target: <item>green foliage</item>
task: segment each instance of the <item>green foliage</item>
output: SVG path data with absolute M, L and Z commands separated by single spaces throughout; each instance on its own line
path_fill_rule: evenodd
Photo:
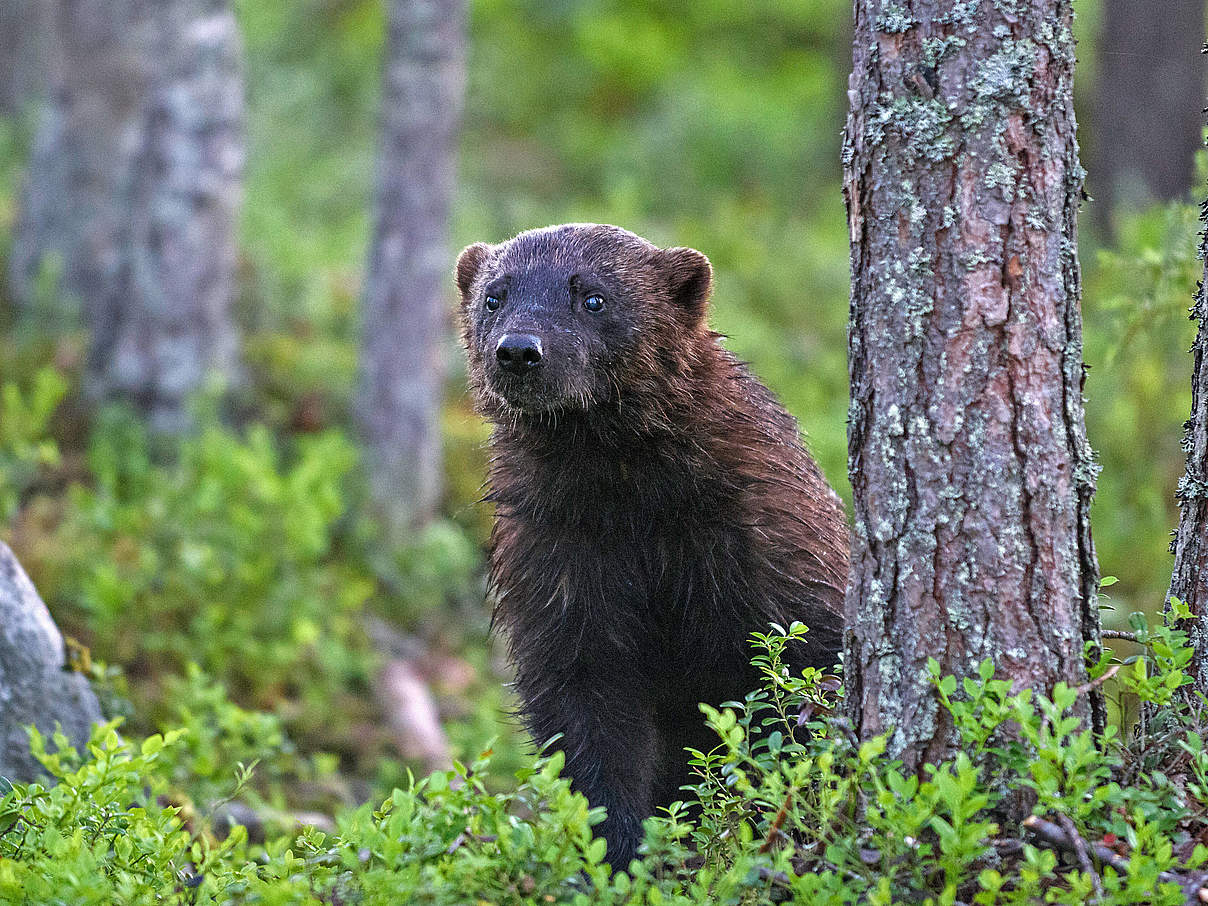
M 1186 782 L 1175 786 L 1161 770 L 1135 774 L 1125 787 L 1129 756 L 1112 731 L 1096 740 L 1070 713 L 1081 691 L 1059 684 L 1051 696 L 1013 691 L 988 662 L 963 682 L 932 669 L 934 685 L 962 740 L 953 758 L 910 777 L 886 753 L 885 736 L 858 743 L 833 709 L 838 680 L 812 670 L 795 677 L 781 663 L 784 646 L 807 631 L 798 624 L 755 637 L 764 686 L 722 709 L 703 708 L 720 744 L 694 756 L 698 780 L 683 802 L 647 822 L 643 857 L 615 874 L 604 862 L 605 846 L 590 830 L 604 818 L 560 778 L 561 752 L 521 769 L 507 791 L 493 792 L 491 751 L 469 764 L 405 783 L 376 808 L 366 805 L 342 813 L 333 834 L 309 828 L 252 846 L 240 827 L 219 843 L 208 824 L 216 804 L 246 791 L 254 758 L 258 771 L 292 769 L 290 749 L 274 719 L 243 712 L 223 700 L 221 689 L 193 671 L 177 727 L 138 743 L 101 727 L 82 758 L 60 737 L 53 755 L 35 733 L 33 743 L 53 783 L 14 786 L 0 802 L 0 903 L 322 903 L 668 904 L 793 902 L 980 904 L 1082 903 L 1102 892 L 1102 904 L 1183 904 L 1179 879 L 1208 863 L 1208 849 L 1199 844 L 1208 787 L 1208 754 L 1198 733 L 1175 745 Z M 1037 817 L 1067 822 L 1085 842 L 1115 847 L 1108 864 L 1095 852 L 1092 878 L 1069 853 L 1057 852 L 1002 815 L 1022 802 Z M 1179 634 L 1161 626 L 1152 635 L 1173 651 L 1153 658 L 1161 690 L 1186 683 Z
M 240 699 L 264 707 L 280 706 L 280 699 L 295 701 L 296 725 L 329 721 L 343 691 L 365 685 L 369 662 L 356 617 L 375 588 L 370 577 L 333 551 L 335 532 L 348 507 L 347 478 L 355 463 L 354 449 L 335 431 L 300 438 L 284 452 L 263 427 L 252 427 L 245 437 L 212 425 L 181 443 L 170 465 L 154 465 L 146 428 L 131 414 L 116 407 L 101 411 L 87 455 L 95 487 L 73 487 L 67 516 L 58 533 L 59 545 L 70 564 L 63 587 L 54 589 L 54 599 L 69 605 L 62 618 L 92 645 L 98 656 L 140 675 L 180 674 L 189 661 L 230 685 Z
M 1102 466 L 1092 513 L 1096 546 L 1101 563 L 1113 570 L 1127 568 L 1113 592 L 1124 613 L 1134 610 L 1156 611 L 1162 604 L 1172 565 L 1167 548 L 1169 531 L 1178 523 L 1173 491 L 1183 471 L 1182 426 L 1190 411 L 1191 357 L 1187 354 L 1196 330 L 1187 317 L 1195 285 L 1202 275 L 1203 265 L 1196 257 L 1198 221 L 1196 208 L 1190 204 L 1176 204 L 1120 213 L 1114 245 L 1084 248 L 1085 359 L 1090 367 L 1086 388 L 1087 429 Z
M 7 520 L 15 513 L 22 496 L 43 467 L 58 464 L 59 449 L 50 434 L 50 420 L 67 390 L 67 383 L 54 368 L 45 367 L 36 371 L 27 392 L 14 382 L 0 383 L 0 520 Z
M 149 902 L 179 886 L 189 856 L 190 838 L 175 808 L 158 805 L 145 785 L 157 782 L 156 768 L 164 749 L 178 741 L 183 731 L 149 737 L 138 746 L 122 741 L 112 726 L 97 729 L 83 763 L 59 736 L 59 752 L 47 756 L 44 742 L 36 732 L 32 736 L 33 751 L 40 757 L 55 782 L 48 788 L 40 784 L 15 787 L 0 803 L 0 902 L 97 904 Z
M 445 416 L 450 516 L 404 552 L 375 551 L 353 514 L 352 445 L 341 431 L 355 377 L 358 299 L 369 230 L 384 8 L 378 0 L 235 0 L 248 51 L 250 155 L 241 240 L 240 309 L 248 368 L 247 431 L 210 427 L 178 449 L 157 450 L 138 424 L 118 411 L 52 421 L 54 377 L 39 376 L 47 361 L 81 361 L 58 337 L 33 335 L 18 356 L 0 297 L 0 384 L 0 418 L 0 518 L 65 628 L 126 673 L 136 705 L 124 741 L 102 732 L 80 759 L 55 762 L 56 785 L 15 789 L 0 807 L 0 902 L 430 902 L 765 902 L 781 897 L 822 902 L 1084 902 L 1094 896 L 1089 877 L 996 813 L 1004 799 L 1027 789 L 1044 815 L 1064 810 L 1089 842 L 1113 835 L 1131 870 L 1102 869 L 1105 903 L 1182 901 L 1159 886 L 1159 871 L 1197 862 L 1194 844 L 1208 814 L 1208 728 L 1179 712 L 1187 638 L 1134 622 L 1146 653 L 1118 665 L 1119 695 L 1165 708 L 1138 737 L 1093 739 L 1069 722 L 1070 688 L 1046 698 L 1017 695 L 985 665 L 977 678 L 935 678 L 965 753 L 916 777 L 903 776 L 876 739 L 857 747 L 835 712 L 836 678 L 785 676 L 777 652 L 800 627 L 762 637 L 765 688 L 710 715 L 720 746 L 696 754 L 700 803 L 649 823 L 646 858 L 609 878 L 587 831 L 596 816 L 555 777 L 557 757 L 520 771 L 519 735 L 505 723 L 495 753 L 465 769 L 411 783 L 402 765 L 380 757 L 381 722 L 366 694 L 374 664 L 358 623 L 366 606 L 461 653 L 482 678 L 439 702 L 456 752 L 477 752 L 506 706 L 484 638 L 480 558 L 460 524 L 481 533 L 482 428 L 457 388 Z M 842 0 L 640 3 L 635 0 L 471 3 L 470 81 L 454 239 L 501 239 L 523 228 L 576 218 L 621 223 L 665 244 L 695 244 L 714 260 L 717 288 L 713 323 L 797 413 L 830 480 L 845 491 L 847 233 L 838 186 L 849 5 Z M 1103 464 L 1094 534 L 1104 564 L 1129 566 L 1117 590 L 1124 611 L 1159 606 L 1170 571 L 1163 536 L 1174 523 L 1172 490 L 1182 467 L 1178 428 L 1188 409 L 1189 294 L 1197 275 L 1192 207 L 1122 213 L 1110 247 L 1084 241 L 1088 427 Z M 345 770 L 401 787 L 379 808 L 343 814 L 337 834 L 293 833 L 287 812 L 333 765 L 299 753 L 333 748 Z M 0 122 L 0 267 L 10 242 L 25 133 Z M 217 804 L 236 794 L 269 818 L 269 843 L 253 847 L 237 832 L 219 844 L 208 826 Z M 137 739 L 161 723 L 185 731 L 143 751 Z M 52 486 L 41 479 L 58 448 L 64 460 Z M 38 306 L 57 306 L 52 267 Z M 1097 3 L 1078 10 L 1090 35 Z M 330 788 L 312 798 L 330 808 Z

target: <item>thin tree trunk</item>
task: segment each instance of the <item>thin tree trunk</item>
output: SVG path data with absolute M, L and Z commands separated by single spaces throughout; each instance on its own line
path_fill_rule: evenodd
M 391 0 L 385 68 L 374 231 L 363 316 L 362 374 L 357 409 L 374 499 L 392 540 L 396 541 L 434 515 L 441 493 L 441 451 L 439 419 L 449 301 L 448 221 L 455 176 L 456 147 L 465 83 L 465 0 Z
M 1083 640 L 1098 641 L 1097 568 L 1088 519 L 1096 469 L 1085 435 L 1082 396 L 1080 280 L 1074 237 L 1082 187 L 1071 98 L 1074 57 L 1070 0 L 1022 0 L 1014 5 L 916 0 L 908 8 L 879 0 L 856 0 L 854 60 L 845 148 L 845 189 L 851 235 L 849 470 L 856 510 L 845 666 L 850 714 L 862 738 L 892 730 L 890 750 L 912 770 L 950 753 L 953 735 L 927 677 L 926 662 L 934 656 L 945 674 L 969 675 L 988 657 L 1004 678 L 1039 689 L 1085 680 Z M 1083 717 L 1102 723 L 1102 703 L 1092 696 L 1078 704 Z
M 55 65 L 52 96 L 35 139 L 10 261 L 13 298 L 23 310 L 49 322 L 90 307 L 113 282 L 122 257 L 117 239 L 123 217 L 119 198 L 137 146 L 140 114 L 152 79 L 149 56 L 138 49 L 148 41 L 145 3 L 131 0 L 54 0 L 52 12 Z M 35 310 L 36 306 L 51 306 L 53 311 Z
M 140 141 L 125 188 L 122 246 L 126 256 L 111 291 L 101 297 L 93 318 L 90 369 L 99 396 L 118 396 L 135 402 L 158 431 L 179 432 L 189 425 L 187 402 L 214 373 L 229 382 L 235 379 L 237 335 L 230 312 L 235 293 L 236 233 L 244 160 L 242 48 L 237 24 L 226 0 L 160 0 L 158 40 L 148 50 L 163 63 L 140 119 Z
M 43 277 L 57 278 L 60 307 L 78 307 L 91 334 L 87 388 L 93 398 L 124 398 L 141 408 L 156 429 L 175 433 L 189 424 L 185 404 L 213 372 L 233 376 L 237 336 L 229 312 L 235 289 L 235 232 L 244 157 L 241 46 L 236 22 L 225 0 L 59 0 L 56 41 L 62 61 L 54 97 L 36 144 L 12 261 L 14 294 L 27 310 L 44 298 Z
M 1205 103 L 1204 65 L 1201 53 L 1205 29 L 1205 0 L 1105 0 L 1098 54 L 1099 74 L 1096 83 L 1094 163 L 1088 181 L 1098 217 L 1106 222 L 1114 208 L 1185 198 L 1194 183 L 1194 155 L 1200 147 L 1201 113 Z
M 0 115 L 22 115 L 35 102 L 45 96 L 50 74 L 49 64 L 50 50 L 49 0 L 4 0 L 0 5 Z
M 1208 350 L 1208 302 L 1206 298 L 1207 271 L 1197 291 L 1192 315 L 1199 325 L 1193 346 L 1192 411 L 1185 427 L 1184 446 L 1187 453 L 1186 470 L 1176 492 L 1180 505 L 1180 523 L 1172 545 L 1175 560 L 1168 598 L 1176 598 L 1187 604 L 1193 617 L 1185 628 L 1189 631 L 1194 652 L 1189 670 L 1196 691 L 1208 694 L 1208 366 L 1205 362 L 1205 354 Z M 1201 242 L 1201 256 L 1208 248 L 1208 221 Z M 1208 218 L 1208 202 L 1204 202 L 1205 217 Z

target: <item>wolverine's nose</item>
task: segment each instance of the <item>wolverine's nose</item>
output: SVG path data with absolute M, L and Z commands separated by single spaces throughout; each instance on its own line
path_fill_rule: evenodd
M 509 333 L 501 337 L 496 348 L 497 361 L 504 370 L 514 373 L 521 373 L 537 366 L 541 363 L 543 350 L 540 338 L 531 334 Z

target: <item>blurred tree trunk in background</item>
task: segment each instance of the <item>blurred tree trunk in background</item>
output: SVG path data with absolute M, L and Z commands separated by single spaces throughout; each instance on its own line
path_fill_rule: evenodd
M 1189 606 L 1193 618 L 1187 626 L 1194 649 L 1193 661 L 1187 671 L 1195 680 L 1194 690 L 1208 694 L 1208 364 L 1204 361 L 1208 346 L 1208 287 L 1208 268 L 1199 287 L 1192 311 L 1193 318 L 1198 321 L 1198 330 L 1193 346 L 1192 411 L 1185 430 L 1184 447 L 1187 451 L 1186 470 L 1179 483 L 1177 494 L 1180 504 L 1180 521 L 1172 546 L 1175 562 L 1168 598 L 1177 598 Z M 1208 222 L 1201 243 L 1201 255 L 1208 246 Z
M 449 213 L 455 179 L 456 145 L 464 93 L 466 44 L 464 0 L 392 0 L 389 6 L 389 32 L 384 71 L 374 230 L 364 303 L 361 378 L 356 407 L 374 501 L 393 543 L 434 515 L 441 495 L 441 446 L 439 421 L 452 267 L 447 241 Z
M 31 104 L 45 96 L 50 75 L 50 0 L 4 0 L 0 5 L 0 115 L 14 115 L 26 112 Z
M 232 375 L 238 339 L 229 312 L 235 289 L 235 233 L 244 158 L 242 49 L 235 20 L 226 0 L 61 0 L 55 7 L 56 85 L 35 145 L 12 256 L 12 284 L 16 301 L 35 317 L 80 310 L 91 335 L 87 389 L 93 398 L 126 398 L 144 412 L 157 430 L 172 432 L 187 426 L 185 403 L 213 370 Z M 38 311 L 38 303 L 53 302 L 56 279 L 59 311 Z
M 845 667 L 848 707 L 862 739 L 893 729 L 889 750 L 912 770 L 951 754 L 953 731 L 926 673 L 932 656 L 945 674 L 968 676 L 987 658 L 1018 687 L 1050 690 L 1059 681 L 1084 682 L 1083 640 L 1098 641 L 1097 568 L 1088 519 L 1096 469 L 1084 430 L 1079 268 L 1075 240 L 1081 186 L 1071 94 L 1074 59 L 1071 0 L 1022 0 L 1013 6 L 918 0 L 906 8 L 858 0 L 844 157 L 851 249 L 849 468 L 855 514 Z M 1084 720 L 1102 726 L 1102 700 L 1088 694 L 1077 705 Z
M 1089 185 L 1096 202 L 1096 218 L 1107 226 L 1113 209 L 1120 206 L 1136 207 L 1157 200 L 1184 199 L 1194 184 L 1194 155 L 1201 146 L 1202 109 L 1205 105 L 1205 77 L 1201 53 L 1205 30 L 1205 0 L 1105 0 L 1099 41 L 1094 153 Z

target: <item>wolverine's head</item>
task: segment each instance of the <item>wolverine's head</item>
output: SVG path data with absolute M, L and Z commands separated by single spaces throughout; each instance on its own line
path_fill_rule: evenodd
M 711 268 L 706 256 L 690 248 L 661 249 L 620 227 L 593 224 L 569 224 L 525 232 L 499 245 L 476 243 L 460 254 L 454 275 L 462 300 L 462 335 L 470 365 L 471 384 L 485 413 L 491 416 L 585 410 L 617 398 L 626 387 L 638 387 L 683 364 L 673 353 L 705 332 L 704 315 L 711 283 Z

